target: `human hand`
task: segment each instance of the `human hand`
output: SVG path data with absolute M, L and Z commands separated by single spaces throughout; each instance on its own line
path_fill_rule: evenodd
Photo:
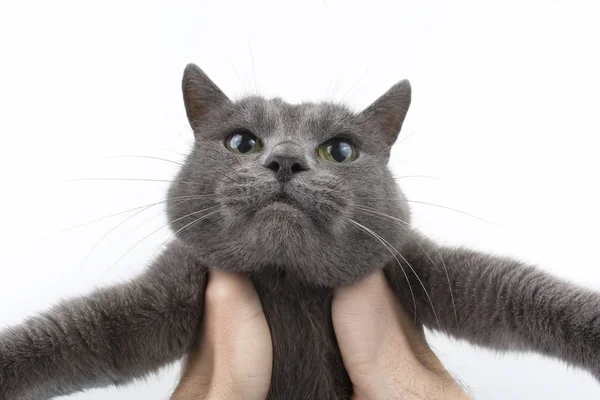
M 428 399 L 463 400 L 471 399 L 447 371 L 427 344 L 422 327 L 415 327 L 413 320 L 401 306 L 382 271 L 378 272 L 353 285 L 338 289 L 334 293 L 332 308 L 333 324 L 345 367 L 353 384 L 354 394 L 353 400 L 409 399 Z
M 210 272 L 205 297 L 204 326 L 196 347 L 190 356 L 178 386 L 170 400 L 219 400 L 228 399 L 262 400 L 266 398 L 270 383 L 272 366 L 272 345 L 270 332 L 258 296 L 252 283 L 245 276 L 222 271 L 215 270 Z
M 415 327 L 412 320 L 402 308 L 381 271 L 354 285 L 336 290 L 332 305 L 333 323 L 345 366 L 354 385 L 354 400 L 401 399 L 430 399 L 465 400 L 470 398 L 453 379 L 426 343 L 422 328 Z M 195 399 L 265 399 L 268 391 L 272 365 L 272 344 L 269 330 L 256 291 L 248 279 L 236 274 L 213 271 L 206 291 L 205 322 L 201 340 L 202 346 L 193 352 L 172 400 Z

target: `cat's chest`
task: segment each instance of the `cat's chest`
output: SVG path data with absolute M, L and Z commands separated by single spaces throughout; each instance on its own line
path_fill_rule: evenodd
M 285 278 L 278 281 L 270 277 L 254 278 L 254 283 L 262 302 L 263 308 L 272 336 L 274 361 L 269 400 L 319 399 L 326 400 L 351 399 L 352 386 L 345 370 L 335 337 L 331 317 L 331 289 L 308 289 L 286 282 Z

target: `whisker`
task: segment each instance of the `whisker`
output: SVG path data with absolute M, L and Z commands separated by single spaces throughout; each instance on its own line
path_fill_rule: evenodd
M 409 291 L 410 291 L 413 303 L 413 308 L 414 312 L 415 322 L 416 324 L 416 302 L 413 290 L 407 275 L 402 265 L 396 256 L 387 244 L 373 232 L 368 228 L 350 218 L 349 217 L 349 221 L 353 223 L 374 237 L 381 242 L 385 248 L 389 251 L 397 262 L 401 270 L 404 275 L 406 280 L 409 287 Z
M 454 208 L 437 204 L 422 201 L 410 200 L 406 199 L 405 201 L 411 203 L 427 205 L 456 212 L 470 217 L 491 225 L 499 226 L 499 225 L 495 223 L 474 215 Z
M 192 128 L 188 125 L 187 120 L 184 118 L 177 112 L 175 110 L 172 106 L 168 105 L 167 106 L 169 110 L 181 126 L 183 130 L 189 133 L 194 133 Z M 177 132 L 186 144 L 190 145 L 193 143 L 189 141 L 189 139 L 182 136 L 178 129 L 176 129 Z
M 219 171 L 212 168 L 209 168 L 210 171 L 219 175 L 224 176 L 228 179 L 229 179 L 229 181 L 222 179 L 212 174 L 211 177 L 221 182 L 226 185 L 230 185 L 230 182 L 237 183 L 238 183 L 236 180 L 223 173 L 222 171 Z
M 336 179 L 340 179 L 340 176 L 337 174 L 332 174 L 332 176 L 329 180 L 328 178 L 327 182 L 323 185 L 327 187 Z
M 97 178 L 81 178 L 71 179 L 63 181 L 57 183 L 60 184 L 75 182 L 84 181 L 129 181 L 152 182 L 167 183 L 172 184 L 174 183 L 195 185 L 198 182 L 179 180 L 156 179 L 142 178 Z M 209 168 L 214 172 L 216 172 L 223 176 L 224 176 L 234 183 L 239 183 L 222 172 Z M 230 184 L 228 182 L 221 179 L 213 175 L 212 177 L 226 184 Z
M 422 281 L 412 266 L 400 252 L 384 238 L 382 236 L 371 230 L 373 234 L 378 236 L 381 240 L 388 244 L 404 261 L 412 271 L 419 283 L 423 289 L 426 296 L 431 307 L 437 324 L 441 331 L 441 326 L 436 312 L 432 301 Z M 369 229 L 360 224 L 357 222 L 350 219 L 352 221 L 356 224 L 363 226 L 365 229 Z M 415 313 L 416 315 L 416 308 Z
M 440 181 L 442 180 L 439 178 L 426 175 L 416 175 L 400 176 L 392 175 L 393 179 L 397 180 L 401 179 L 412 178 L 424 178 Z
M 113 232 L 128 221 L 136 216 L 154 206 L 150 205 L 136 212 L 122 221 L 111 229 L 101 237 L 86 255 L 81 263 L 80 268 L 82 268 L 95 249 L 99 246 L 101 242 Z M 187 199 L 181 200 L 176 204 L 178 205 L 191 200 L 194 200 L 194 198 L 189 198 Z M 151 218 L 145 222 L 145 223 L 162 214 L 166 211 L 163 210 Z
M 401 226 L 407 234 L 408 233 L 413 240 L 419 247 L 433 266 L 437 268 L 436 264 L 425 250 L 421 244 L 410 231 L 410 229 L 416 230 L 416 228 L 411 227 L 409 223 L 401 219 L 379 212 L 375 209 L 365 206 L 356 206 L 364 212 L 367 212 L 391 219 L 406 226 Z M 447 267 L 441 254 L 436 247 L 436 251 L 442 263 L 446 277 L 449 289 L 455 320 L 458 327 L 458 320 L 454 297 Z
M 232 166 L 228 164 L 226 164 L 228 168 L 230 168 L 233 172 L 238 178 L 239 179 L 241 180 L 242 178 L 240 177 Z M 238 183 L 240 182 L 235 182 Z
M 183 227 L 179 229 L 171 235 L 157 247 L 157 248 L 152 254 L 149 259 L 152 260 L 158 251 L 169 241 L 174 238 L 177 234 L 182 232 L 185 229 L 191 226 L 196 223 L 201 221 L 214 214 L 220 211 L 221 210 L 215 210 L 198 218 L 191 222 L 187 224 Z
M 195 182 L 183 181 L 174 180 L 160 179 L 136 178 L 75 178 L 77 179 L 72 179 L 64 181 L 58 183 L 66 183 L 82 181 L 132 181 L 153 182 L 176 183 L 182 183 L 195 184 Z
M 340 100 L 340 102 L 346 102 L 347 100 L 347 96 L 353 92 L 353 97 L 356 93 L 352 91 L 360 84 L 365 77 L 370 71 L 367 67 L 362 74 L 354 83 L 342 96 Z M 358 91 L 362 88 L 358 87 Z
M 350 175 L 345 176 L 340 178 L 340 176 L 338 175 L 334 175 L 332 179 L 329 180 L 326 184 L 326 186 L 330 186 L 329 185 L 334 179 L 338 178 L 339 180 L 337 184 L 330 188 L 332 190 L 336 189 L 339 185 L 343 183 L 348 181 L 351 177 Z
M 144 209 L 166 202 L 168 200 L 164 200 L 146 205 L 136 207 L 112 214 L 79 224 L 75 226 L 70 227 L 54 233 L 48 236 L 51 236 L 59 234 L 78 228 L 97 222 L 113 217 L 127 213 L 135 210 Z
M 409 225 L 409 223 L 399 218 L 388 215 L 384 213 L 382 213 L 375 209 L 367 206 L 360 205 L 356 205 L 357 208 L 362 209 L 366 209 L 362 211 L 368 211 L 389 218 L 407 225 Z
M 188 154 L 175 151 L 164 148 L 161 148 L 161 150 L 169 153 L 178 155 L 184 157 L 184 158 L 188 156 Z
M 331 99 L 333 100 L 337 94 L 339 90 L 341 83 L 341 74 L 338 74 L 338 75 L 334 84 L 331 95 Z
M 418 204 L 427 205 L 444 209 L 465 215 L 478 220 L 494 226 L 500 226 L 500 225 L 469 213 L 456 209 L 450 207 L 428 202 L 415 200 L 392 198 L 388 198 L 366 197 L 362 197 L 366 200 L 380 200 L 393 201 L 413 203 Z
M 240 84 L 246 94 L 248 94 L 249 93 L 238 72 L 231 60 L 228 60 L 234 72 L 237 77 Z
M 258 95 L 261 95 L 261 91 L 256 77 L 256 71 L 254 59 L 253 52 L 250 40 L 249 39 L 248 44 L 250 53 L 252 69 L 253 76 L 255 89 L 257 91 Z
M 239 182 L 229 176 L 222 171 L 217 169 L 216 168 L 212 166 L 206 165 L 207 168 L 225 177 L 234 183 L 239 183 Z M 220 180 L 226 184 L 228 184 L 226 181 Z
M 247 170 L 247 169 L 243 167 L 239 158 L 240 157 L 235 154 L 233 154 L 234 157 L 236 161 L 240 167 L 240 169 L 244 172 L 248 171 Z
M 336 184 L 331 188 L 332 190 L 336 189 L 339 185 L 347 181 L 350 177 L 351 176 L 347 176 L 339 180 L 337 184 Z
M 447 266 L 441 253 L 437 247 L 435 249 L 444 269 L 449 289 L 456 324 L 459 325 L 456 306 L 451 283 L 449 275 Z M 423 247 L 419 241 L 411 233 L 411 236 L 416 243 L 433 265 L 435 266 L 435 264 L 427 252 Z M 421 233 L 419 230 L 413 227 L 413 229 Z
M 167 198 L 163 200 L 145 205 L 139 206 L 122 211 L 82 223 L 53 233 L 47 236 L 46 238 L 66 232 L 75 229 L 97 222 L 130 212 L 138 210 L 149 206 L 153 206 L 169 201 Z M 174 197 L 170 199 L 171 200 L 175 200 L 185 198 L 192 198 L 215 197 L 219 196 L 215 194 L 207 194 L 205 195 L 191 195 Z
M 133 246 L 130 248 L 113 263 L 105 272 L 102 276 L 103 276 L 107 273 L 122 259 L 134 249 L 149 237 L 161 230 L 167 227 L 172 223 L 188 217 L 202 212 L 220 207 L 221 206 L 217 206 L 209 207 L 198 211 L 192 212 L 167 223 L 161 227 L 153 231 L 144 237 Z M 218 211 L 220 210 L 215 210 Z
M 152 156 L 134 155 L 123 155 L 119 156 L 115 156 L 107 157 L 108 159 L 123 158 L 139 158 L 155 160 L 159 160 L 175 164 L 179 166 L 183 166 L 184 164 L 168 159 L 159 157 Z
M 395 145 L 397 145 L 406 140 L 415 135 L 418 131 L 415 131 L 411 133 L 404 137 L 399 140 L 396 141 Z

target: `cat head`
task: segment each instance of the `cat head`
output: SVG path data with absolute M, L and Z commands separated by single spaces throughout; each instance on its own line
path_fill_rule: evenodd
M 400 81 L 363 111 L 356 114 L 342 105 L 325 102 L 292 105 L 281 100 L 252 96 L 232 102 L 196 65 L 189 65 L 183 74 L 183 94 L 187 115 L 195 136 L 195 144 L 169 191 L 168 212 L 171 227 L 179 238 L 210 267 L 255 274 L 274 273 L 314 285 L 331 287 L 357 280 L 394 259 L 395 250 L 405 240 L 410 211 L 387 166 L 391 147 L 398 136 L 410 103 L 411 91 L 408 81 Z

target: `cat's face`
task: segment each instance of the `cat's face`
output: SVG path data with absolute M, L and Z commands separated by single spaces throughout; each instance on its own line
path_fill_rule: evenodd
M 328 103 L 291 105 L 278 99 L 268 100 L 253 96 L 236 102 L 230 101 L 196 66 L 189 66 L 185 71 L 183 87 L 187 113 L 195 133 L 195 145 L 170 190 L 168 208 L 170 223 L 177 236 L 211 267 L 256 274 L 278 273 L 320 286 L 333 286 L 354 281 L 394 259 L 392 252 L 404 241 L 406 225 L 382 215 L 387 215 L 409 223 L 409 212 L 403 197 L 386 166 L 390 149 L 399 131 L 410 102 L 410 88 L 407 82 L 400 82 L 362 113 L 356 114 L 342 106 Z

